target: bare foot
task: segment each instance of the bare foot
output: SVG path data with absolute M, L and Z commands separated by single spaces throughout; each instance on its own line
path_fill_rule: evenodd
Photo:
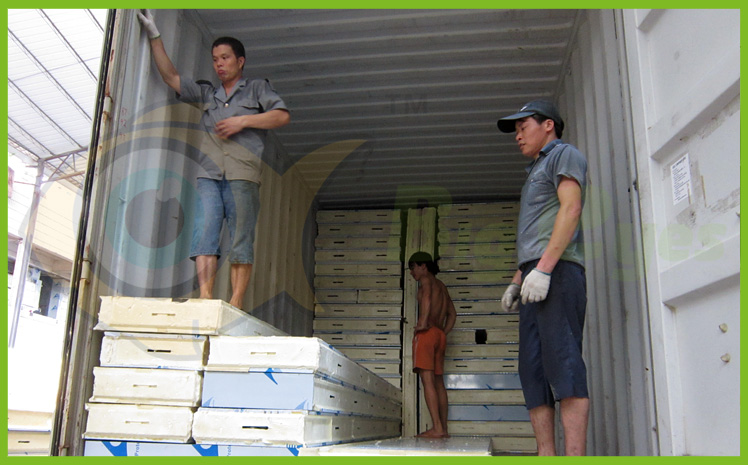
M 430 429 L 418 435 L 416 435 L 416 437 L 421 438 L 448 438 L 451 436 L 445 432 L 438 432 L 432 429 Z

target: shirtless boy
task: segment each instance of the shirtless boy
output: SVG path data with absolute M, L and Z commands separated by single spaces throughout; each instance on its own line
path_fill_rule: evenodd
M 447 423 L 448 411 L 448 399 L 443 377 L 446 346 L 446 336 L 455 325 L 456 313 L 453 303 L 443 282 L 435 277 L 440 269 L 427 252 L 417 252 L 410 257 L 408 264 L 411 276 L 419 283 L 418 292 L 419 317 L 414 332 L 413 344 L 414 372 L 419 374 L 424 391 L 424 396 L 433 424 L 432 428 L 416 436 L 428 438 L 449 438 Z

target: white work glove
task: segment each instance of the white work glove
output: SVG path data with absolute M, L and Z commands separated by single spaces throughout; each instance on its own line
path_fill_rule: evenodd
M 506 312 L 512 311 L 516 311 L 518 306 L 520 295 L 521 290 L 520 285 L 515 283 L 511 283 L 507 288 L 504 293 L 502 297 L 501 303 L 502 309 Z
M 533 303 L 544 300 L 547 296 L 551 279 L 551 275 L 535 269 L 533 269 L 526 277 L 523 282 L 521 289 L 522 303 L 525 304 L 528 302 Z
M 137 16 L 139 20 L 146 32 L 148 37 L 152 40 L 160 37 L 160 33 L 157 28 L 154 20 L 149 10 L 145 9 L 145 10 L 138 11 Z

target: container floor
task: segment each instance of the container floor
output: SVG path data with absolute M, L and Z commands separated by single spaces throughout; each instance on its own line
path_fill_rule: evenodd
M 338 456 L 384 456 L 388 455 L 397 456 L 491 456 L 491 438 L 461 437 L 459 438 L 436 439 L 420 438 L 397 438 L 382 440 L 305 449 L 300 449 L 300 455 Z

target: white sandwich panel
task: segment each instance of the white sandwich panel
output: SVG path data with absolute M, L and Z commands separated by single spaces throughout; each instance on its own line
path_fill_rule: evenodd
M 399 277 L 401 273 L 401 268 L 400 263 L 385 263 L 383 264 L 377 263 L 357 264 L 339 263 L 330 263 L 326 264 L 315 264 L 315 276 L 395 276 Z
M 519 324 L 519 313 L 501 313 L 503 314 L 483 315 L 459 315 L 456 317 L 455 328 L 499 328 L 503 327 L 516 328 Z
M 448 421 L 449 433 L 455 436 L 459 435 L 466 436 L 515 436 L 534 437 L 534 433 L 530 421 Z
M 401 394 L 399 390 L 344 355 L 319 338 L 291 337 L 238 337 L 212 336 L 210 340 L 211 348 L 206 370 L 211 371 L 229 371 L 240 372 L 263 371 L 302 373 L 318 373 L 382 397 L 400 402 Z
M 389 361 L 400 361 L 401 349 L 397 348 L 379 347 L 341 347 L 337 349 L 349 358 L 361 364 L 361 361 L 370 361 L 374 360 Z
M 193 409 L 188 407 L 156 406 L 150 405 L 86 403 L 88 418 L 84 438 L 89 439 L 179 442 L 183 443 L 189 441 L 191 435 L 193 416 Z
M 300 456 L 375 456 L 379 457 L 387 456 L 491 456 L 490 438 L 453 438 L 436 440 L 425 438 L 399 438 L 312 448 L 301 449 Z
M 318 225 L 318 235 L 324 237 L 376 237 L 401 236 L 401 223 L 393 223 L 391 224 L 322 224 Z
M 401 347 L 401 334 L 397 333 L 383 334 L 355 333 L 318 333 L 314 335 L 329 344 L 336 347 L 340 347 L 371 346 L 372 348 L 397 347 Z
M 516 260 L 517 252 L 515 238 L 515 234 L 507 231 L 501 231 L 501 233 L 506 235 L 507 242 L 487 242 L 447 243 L 440 244 L 439 251 L 441 260 L 460 260 L 472 258 L 477 259 L 500 258 Z M 498 233 L 493 230 L 492 234 Z M 463 233 L 468 235 L 470 233 Z
M 400 304 L 403 300 L 403 293 L 402 289 L 392 290 L 358 290 L 358 303 L 395 303 Z
M 449 230 L 475 230 L 482 231 L 494 229 L 511 229 L 516 230 L 517 224 L 517 215 L 506 215 L 504 216 L 461 217 L 440 217 L 438 223 L 440 231 Z
M 451 331 L 447 336 L 447 342 L 448 346 L 451 344 L 490 344 L 519 343 L 519 328 L 502 328 L 500 329 L 456 329 Z
M 464 360 L 458 360 L 446 359 L 444 365 L 445 373 L 479 373 L 484 372 L 488 373 L 499 372 L 518 372 L 518 360 L 514 359 L 486 359 Z
M 364 332 L 400 332 L 401 328 L 401 323 L 399 319 L 378 319 L 356 318 L 315 318 L 313 324 L 314 331 L 327 332 L 359 331 Z
M 494 374 L 448 374 L 444 376 L 445 387 L 449 390 L 456 389 L 475 389 L 479 390 L 488 389 L 521 389 L 521 385 L 518 373 L 496 373 Z
M 358 362 L 358 363 L 377 375 L 382 376 L 395 375 L 400 376 L 400 362 L 373 361 L 374 362 Z
M 221 300 L 213 299 L 185 299 L 151 298 L 116 296 L 102 296 L 98 322 L 94 329 L 106 331 L 110 330 L 130 332 L 212 335 L 220 334 L 239 336 L 283 336 L 287 334 L 273 326 L 244 312 Z
M 381 209 L 379 210 L 322 210 L 317 212 L 316 218 L 318 224 L 337 223 L 401 223 L 401 210 Z
M 460 271 L 464 272 L 469 271 L 510 270 L 516 271 L 518 267 L 516 256 L 481 256 L 479 257 L 454 257 L 440 258 L 438 264 L 442 272 L 456 271 Z
M 524 405 L 525 401 L 523 393 L 521 389 L 483 390 L 476 390 L 466 389 L 464 390 L 448 390 L 448 394 L 449 402 L 453 404 L 469 404 L 486 405 L 490 404 L 499 405 Z
M 370 237 L 345 237 L 341 236 L 335 237 L 322 237 L 318 236 L 315 240 L 315 248 L 318 250 L 328 249 L 339 250 L 358 249 L 385 250 L 399 251 L 401 246 L 401 241 L 400 236 Z
M 300 410 L 330 413 L 353 414 L 387 418 L 400 418 L 400 405 L 392 400 L 376 396 L 348 385 L 308 373 L 261 373 L 207 372 L 204 377 L 202 406 L 208 408 L 256 409 L 265 410 Z
M 52 424 L 55 416 L 54 412 L 17 410 L 15 409 L 7 409 L 7 415 L 8 421 L 7 425 L 9 430 L 18 431 L 33 431 L 48 432 L 52 431 Z
M 401 281 L 400 276 L 317 276 L 314 281 L 316 289 L 400 289 Z
M 323 289 L 315 291 L 315 303 L 328 304 L 353 303 L 357 303 L 358 299 L 358 290 L 329 290 Z
M 494 300 L 457 300 L 452 296 L 457 314 L 479 314 L 498 313 L 502 311 L 501 303 L 500 299 Z M 513 313 L 518 314 L 518 311 Z
M 210 457 L 255 456 L 299 456 L 300 446 L 248 446 L 204 444 L 187 444 L 158 442 L 112 441 L 104 441 L 86 440 L 83 456 L 127 457 L 140 456 L 154 456 L 177 457 L 181 456 Z
M 315 317 L 340 317 L 365 318 L 369 317 L 386 318 L 402 318 L 402 308 L 400 305 L 386 304 L 345 304 L 319 303 L 314 306 Z
M 330 263 L 345 263 L 352 264 L 356 263 L 361 264 L 367 263 L 390 264 L 400 264 L 400 253 L 399 249 L 367 250 L 323 250 L 315 251 L 315 262 L 319 264 Z
M 51 446 L 51 432 L 47 431 L 16 431 L 8 430 L 8 455 L 49 455 Z
M 163 369 L 130 368 L 120 367 L 93 367 L 94 381 L 93 394 L 89 402 L 106 403 L 122 403 L 163 405 L 196 407 L 200 405 L 202 384 L 202 373 L 198 371 Z
M 516 271 L 506 270 L 501 271 L 462 271 L 444 272 L 439 274 L 439 279 L 447 286 L 500 286 L 504 287 L 510 284 Z
M 402 389 L 402 378 L 399 376 L 396 377 L 392 376 L 394 377 L 387 376 L 389 377 L 384 377 L 385 381 L 386 381 L 395 387 L 399 389 Z
M 529 454 L 537 454 L 537 443 L 535 438 L 519 437 L 493 437 L 491 443 L 492 450 L 501 451 L 504 453 Z
M 457 405 L 451 404 L 448 410 L 448 420 L 453 421 L 529 421 L 529 414 L 527 409 L 523 406 L 473 405 Z
M 134 333 L 106 332 L 102 341 L 100 357 L 100 365 L 107 367 L 155 368 L 165 368 L 191 370 L 203 370 L 207 356 L 207 336 Z
M 504 242 L 516 242 L 516 228 L 506 228 L 504 229 L 470 230 L 450 230 L 440 231 L 437 235 L 437 239 L 440 244 L 490 244 Z
M 201 408 L 195 413 L 193 427 L 193 437 L 197 443 L 226 444 L 247 444 L 321 446 L 339 443 L 400 436 L 400 419 L 388 419 L 351 415 L 340 415 L 301 411 L 268 411 L 249 409 L 223 409 Z
M 513 344 L 481 344 L 459 345 L 448 345 L 446 351 L 446 358 L 457 359 L 492 358 L 517 358 L 519 353 L 518 344 Z
M 452 300 L 478 300 L 483 299 L 496 300 L 500 300 L 507 285 L 511 282 L 511 278 L 503 285 L 481 286 L 469 286 L 455 285 L 451 286 L 447 284 L 449 293 Z
M 439 217 L 454 217 L 493 216 L 519 215 L 520 202 L 497 202 L 495 203 L 483 203 L 461 204 L 444 204 L 437 207 Z

